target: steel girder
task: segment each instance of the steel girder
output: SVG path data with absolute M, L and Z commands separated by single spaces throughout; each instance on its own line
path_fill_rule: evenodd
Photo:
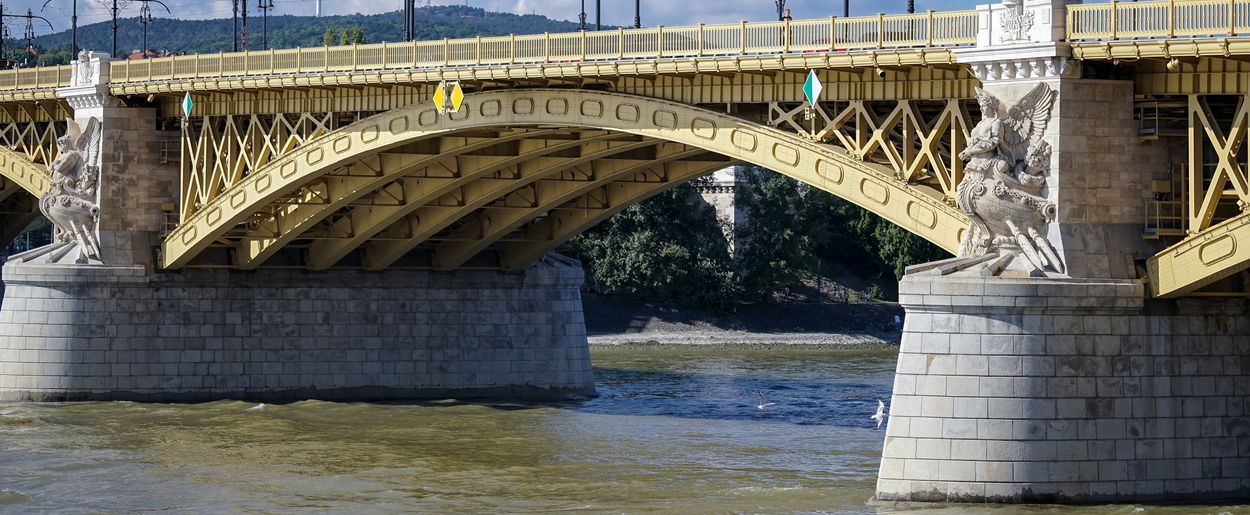
M 581 220 L 598 220 L 610 212 L 729 162 L 749 162 L 784 173 L 858 204 L 947 249 L 954 251 L 968 223 L 962 214 L 942 200 L 945 188 L 906 183 L 891 166 L 860 161 L 841 148 L 726 114 L 675 102 L 623 94 L 571 89 L 521 89 L 468 94 L 462 112 L 442 117 L 429 105 L 415 105 L 382 113 L 310 138 L 240 175 L 235 167 L 197 170 L 201 183 L 227 185 L 207 189 L 163 243 L 161 264 L 168 269 L 187 266 L 208 247 L 224 243 L 234 247 L 235 262 L 213 265 L 254 268 L 284 245 L 308 240 L 305 268 L 328 268 L 356 248 L 364 248 L 363 267 L 384 268 L 417 245 L 432 244 L 435 268 L 448 269 L 461 265 L 475 253 L 504 241 L 501 266 L 515 267 L 536 248 L 548 248 L 573 235 L 567 223 L 553 229 L 552 222 L 584 209 Z M 477 151 L 453 155 L 458 144 L 444 139 L 483 130 L 497 131 L 499 139 L 515 135 L 513 144 L 482 145 Z M 517 133 L 562 130 L 574 139 L 556 150 Z M 413 176 L 414 171 L 437 161 L 446 174 Z M 394 199 L 393 205 L 351 203 L 378 196 Z M 535 193 L 527 206 L 509 205 L 528 192 Z M 372 212 L 385 213 L 368 221 L 357 220 Z M 437 141 L 437 147 L 421 146 L 423 141 Z M 491 215 L 507 210 L 526 214 Z M 211 173 L 232 174 L 218 180 Z

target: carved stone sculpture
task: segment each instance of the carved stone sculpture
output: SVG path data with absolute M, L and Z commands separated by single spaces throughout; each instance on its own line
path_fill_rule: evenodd
M 79 54 L 74 75 L 75 79 L 74 85 L 79 86 L 94 84 L 94 67 L 91 61 L 91 51 L 83 49 Z
M 40 210 L 54 224 L 53 243 L 47 248 L 48 262 L 59 262 L 67 255 L 73 263 L 84 263 L 101 260 L 97 231 L 99 216 L 97 194 L 100 166 L 100 150 L 102 138 L 99 120 L 92 118 L 80 135 L 78 125 L 72 121 L 68 124 L 67 134 L 59 139 L 61 154 L 50 165 L 52 174 L 51 189 L 41 197 L 39 202 Z
M 1055 249 L 1040 232 L 1057 214 L 1056 206 L 1039 195 L 1048 175 L 1051 147 L 1041 137 L 1049 120 L 1055 93 L 1045 84 L 1039 83 L 1014 105 L 1004 109 L 999 100 L 984 90 L 977 89 L 977 97 L 983 118 L 972 130 L 966 149 L 959 154 L 959 158 L 967 161 L 965 177 L 956 190 L 957 204 L 970 218 L 970 226 L 961 245 L 960 256 L 979 257 L 993 252 L 1001 256 L 1023 254 L 1031 273 L 1064 273 L 1064 266 Z

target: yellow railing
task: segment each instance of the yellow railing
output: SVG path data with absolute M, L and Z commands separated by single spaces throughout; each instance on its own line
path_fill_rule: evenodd
M 70 85 L 71 77 L 71 66 L 67 65 L 52 66 L 6 70 L 0 71 L 0 92 L 4 91 L 63 87 Z
M 1250 0 L 1172 0 L 1133 2 L 1113 1 L 1109 3 L 1074 5 L 1067 5 L 1067 35 L 1069 40 L 1112 39 L 1135 39 L 1175 37 L 1250 35 Z
M 975 44 L 977 29 L 976 11 L 930 12 L 917 14 L 752 23 L 562 33 L 360 45 L 179 56 L 155 59 L 115 61 L 111 65 L 111 83 L 122 83 L 189 78 L 464 66 L 577 62 L 590 60 L 688 57 L 772 53 L 837 51 L 857 49 L 963 45 Z

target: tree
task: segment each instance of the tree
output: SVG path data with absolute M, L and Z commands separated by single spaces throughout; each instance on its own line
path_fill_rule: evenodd
M 737 197 L 737 207 L 745 213 L 747 222 L 737 233 L 741 243 L 735 256 L 735 264 L 740 276 L 740 289 L 748 300 L 763 300 L 786 286 L 798 283 L 815 269 L 814 242 L 814 229 L 811 225 L 811 213 L 807 206 L 808 189 L 804 184 L 780 174 L 753 166 L 746 166 L 741 173 L 745 175 Z
M 336 31 L 331 28 L 326 28 L 323 37 L 324 46 L 333 46 L 336 41 Z
M 605 293 L 670 298 L 689 306 L 715 309 L 724 307 L 735 301 L 734 278 L 726 240 L 713 214 L 698 207 L 693 199 L 694 189 L 688 184 L 684 184 L 627 208 L 573 240 L 571 244 L 585 265 L 591 282 Z

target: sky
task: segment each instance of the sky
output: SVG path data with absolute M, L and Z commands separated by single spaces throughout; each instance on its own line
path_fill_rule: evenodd
M 730 23 L 776 19 L 775 0 L 641 0 L 642 26 Z M 576 21 L 583 0 L 460 0 L 459 3 L 492 11 L 544 15 L 554 19 Z M 230 18 L 232 9 L 232 0 L 161 0 L 174 13 L 170 15 L 153 3 L 153 16 L 189 19 Z M 24 14 L 28 8 L 49 20 L 55 31 L 69 30 L 72 0 L 48 0 L 48 6 L 40 11 L 46 0 L 7 0 L 3 5 L 5 14 Z M 402 10 L 403 0 L 323 0 L 323 15 L 372 14 Z M 841 0 L 785 0 L 795 19 L 841 16 L 843 6 Z M 600 0 L 603 10 L 601 20 L 604 25 L 633 25 L 634 2 L 630 0 Z M 901 13 L 906 11 L 906 0 L 851 0 L 851 15 L 856 16 L 874 14 L 878 12 Z M 114 0 L 78 0 L 79 26 L 109 20 L 108 9 Z M 916 11 L 970 9 L 986 0 L 916 0 Z M 316 0 L 273 0 L 275 8 L 270 14 L 312 14 Z M 137 16 L 141 3 L 127 0 L 117 0 L 122 19 Z M 26 27 L 25 20 L 16 19 L 6 23 L 11 33 L 20 36 Z M 593 24 L 595 19 L 595 0 L 585 0 L 588 24 Z M 249 17 L 258 16 L 257 0 L 248 0 Z M 49 33 L 48 24 L 36 21 L 36 34 Z M 448 4 L 449 0 L 430 0 L 433 5 Z M 417 0 L 418 5 L 425 5 L 426 0 Z

